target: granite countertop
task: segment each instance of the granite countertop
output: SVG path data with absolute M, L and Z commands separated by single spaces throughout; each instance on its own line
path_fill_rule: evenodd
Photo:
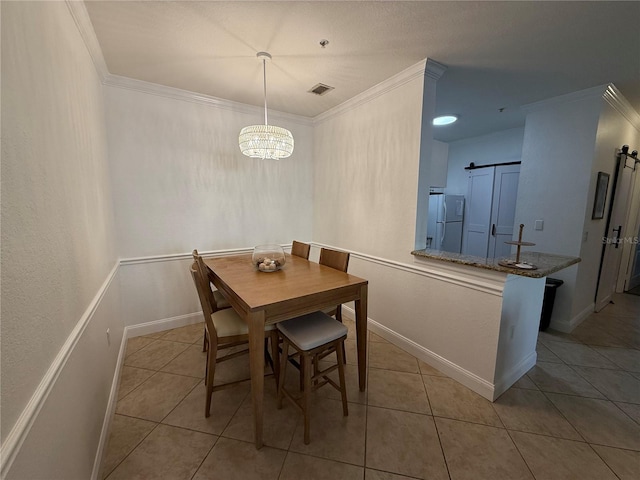
M 536 252 L 522 252 L 520 258 L 520 262 L 536 266 L 538 268 L 529 270 L 502 266 L 498 262 L 505 259 L 497 259 L 477 257 L 463 254 L 439 251 L 426 249 L 411 251 L 414 256 L 421 258 L 437 260 L 501 272 L 534 278 L 541 278 L 568 267 L 581 261 L 580 257 L 572 257 Z M 508 258 L 514 260 L 515 254 Z

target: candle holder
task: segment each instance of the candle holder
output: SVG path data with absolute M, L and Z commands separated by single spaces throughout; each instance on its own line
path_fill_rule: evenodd
M 520 224 L 519 229 L 519 234 L 518 241 L 508 241 L 504 244 L 517 245 L 516 260 L 504 259 L 499 261 L 498 264 L 506 267 L 527 270 L 534 270 L 538 267 L 529 263 L 520 261 L 521 251 L 522 246 L 533 246 L 536 244 L 534 243 L 522 241 L 523 232 L 524 224 Z

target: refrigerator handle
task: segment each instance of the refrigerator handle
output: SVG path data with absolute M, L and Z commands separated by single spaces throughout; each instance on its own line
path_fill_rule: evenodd
M 494 224 L 492 224 L 491 233 L 491 235 L 495 237 L 496 235 L 496 225 Z
M 440 241 L 440 245 L 442 245 L 443 242 L 446 234 L 446 228 L 447 222 L 445 221 L 443 222 L 442 223 L 442 233 Z M 446 211 L 446 208 L 445 209 Z
M 447 208 L 446 197 L 443 197 L 442 201 L 443 213 L 443 221 L 445 224 L 448 220 L 447 219 Z

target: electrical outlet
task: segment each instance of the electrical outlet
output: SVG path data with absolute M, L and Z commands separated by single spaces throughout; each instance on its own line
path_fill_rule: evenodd
M 107 340 L 109 347 L 111 343 L 110 338 L 110 330 L 108 327 L 106 330 L 106 331 Z

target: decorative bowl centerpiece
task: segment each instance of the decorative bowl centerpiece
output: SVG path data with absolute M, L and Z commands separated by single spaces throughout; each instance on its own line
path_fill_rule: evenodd
M 279 245 L 271 244 L 273 245 L 261 245 L 254 247 L 252 258 L 252 263 L 259 271 L 266 272 L 274 272 L 280 270 L 285 263 L 285 254 L 283 248 Z

